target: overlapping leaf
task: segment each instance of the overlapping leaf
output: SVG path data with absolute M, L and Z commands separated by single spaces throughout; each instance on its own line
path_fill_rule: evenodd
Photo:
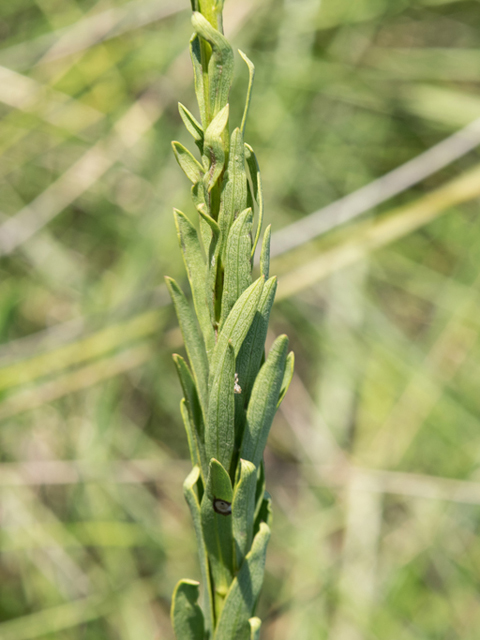
M 249 619 L 253 614 L 263 580 L 267 544 L 270 537 L 270 529 L 266 523 L 261 523 L 259 531 L 255 537 L 250 551 L 247 555 L 238 575 L 234 579 L 226 597 L 222 612 L 217 625 L 214 640 L 244 640 L 249 637 L 250 631 Z
M 260 370 L 254 384 L 247 411 L 246 422 L 240 454 L 243 459 L 250 460 L 256 466 L 260 465 L 273 418 L 275 413 L 284 375 L 288 344 L 288 336 L 282 335 L 277 338 L 272 347 L 266 361 Z
M 199 583 L 191 580 L 181 580 L 177 585 L 173 594 L 173 598 L 171 616 L 175 634 L 178 640 L 204 640 L 205 636 L 205 629 L 203 613 L 201 609 L 197 603 L 199 595 Z

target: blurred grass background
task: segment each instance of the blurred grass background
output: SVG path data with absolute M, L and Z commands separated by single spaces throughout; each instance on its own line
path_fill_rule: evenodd
M 179 412 L 180 389 L 171 360 L 171 351 L 183 349 L 163 284 L 165 273 L 185 281 L 171 213 L 172 205 L 192 214 L 189 188 L 170 151 L 171 138 L 188 141 L 175 106 L 178 100 L 193 108 L 194 98 L 187 46 L 191 31 L 189 0 L 20 0 L 0 3 L 0 271 L 0 457 L 0 639 L 101 640 L 173 639 L 168 617 L 172 588 L 180 577 L 198 577 L 195 543 L 181 486 L 190 464 Z M 431 167 L 432 156 L 422 156 L 423 179 L 340 228 L 327 210 L 322 217 L 333 230 L 276 257 L 272 272 L 280 274 L 279 299 L 272 316 L 272 335 L 288 332 L 297 357 L 296 377 L 274 425 L 266 455 L 268 489 L 273 497 L 275 519 L 260 610 L 264 640 L 455 640 L 475 640 L 480 626 L 480 483 L 479 354 L 480 157 L 473 147 L 436 172 Z M 265 186 L 267 221 L 296 239 L 293 223 L 382 176 L 443 141 L 480 116 L 480 14 L 477 0 L 227 0 L 225 24 L 227 36 L 255 62 L 257 72 L 247 138 L 258 154 Z M 248 73 L 239 60 L 232 101 L 233 117 L 240 118 Z

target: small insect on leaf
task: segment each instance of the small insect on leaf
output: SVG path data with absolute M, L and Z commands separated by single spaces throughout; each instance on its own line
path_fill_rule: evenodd
M 215 512 L 221 515 L 225 515 L 226 516 L 231 515 L 232 512 L 231 503 L 224 500 L 219 499 L 215 498 L 213 502 L 213 507 Z

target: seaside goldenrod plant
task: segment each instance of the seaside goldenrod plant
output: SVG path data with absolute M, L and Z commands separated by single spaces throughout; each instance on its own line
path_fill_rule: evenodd
M 249 69 L 249 82 L 242 122 L 230 132 L 228 99 L 233 76 L 234 52 L 222 33 L 222 0 L 192 0 L 194 34 L 190 43 L 200 123 L 184 105 L 179 105 L 180 114 L 199 151 L 199 160 L 179 142 L 172 142 L 178 163 L 192 183 L 192 198 L 199 217 L 199 231 L 183 212 L 174 210 L 177 231 L 193 299 L 194 312 L 176 281 L 166 278 L 183 336 L 189 364 L 179 355 L 173 355 L 184 394 L 180 409 L 186 429 L 193 467 L 183 486 L 192 517 L 199 551 L 203 593 L 203 608 L 198 605 L 200 583 L 181 579 L 173 593 L 172 620 L 177 640 L 240 640 L 259 637 L 260 619 L 253 616 L 263 580 L 266 548 L 270 535 L 271 512 L 270 499 L 265 490 L 263 453 L 273 418 L 293 376 L 293 353 L 288 353 L 288 339 L 284 334 L 275 340 L 266 359 L 264 349 L 270 312 L 276 291 L 276 277 L 269 277 L 270 226 L 263 235 L 259 277 L 252 282 L 253 260 L 262 225 L 263 210 L 262 187 L 257 160 L 251 147 L 243 141 L 255 67 L 243 52 L 239 52 Z

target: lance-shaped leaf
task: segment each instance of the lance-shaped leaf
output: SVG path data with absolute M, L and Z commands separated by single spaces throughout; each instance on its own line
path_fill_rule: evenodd
M 269 277 L 270 255 L 271 227 L 269 224 L 265 231 L 262 244 L 262 248 L 260 258 L 260 271 L 264 276 L 267 280 Z
M 282 335 L 277 338 L 273 344 L 267 359 L 261 368 L 254 384 L 247 411 L 246 422 L 240 454 L 243 459 L 250 460 L 257 468 L 262 459 L 269 432 L 276 409 L 284 373 L 288 346 L 288 336 Z
M 208 470 L 205 457 L 204 434 L 205 417 L 204 417 L 193 378 L 189 369 L 183 358 L 175 353 L 173 357 L 177 370 L 185 397 L 181 402 L 181 412 L 187 435 L 193 466 L 196 464 L 200 465 L 202 473 L 202 480 L 206 481 Z
M 217 30 L 198 12 L 194 12 L 192 18 L 193 29 L 202 37 L 209 42 L 212 47 L 212 54 L 208 66 L 209 90 L 209 100 L 210 112 L 212 116 L 216 115 L 228 102 L 228 97 L 233 78 L 234 57 L 232 48 L 226 38 Z
M 226 255 L 224 265 L 224 277 L 220 326 L 221 328 L 236 301 L 251 283 L 251 265 L 250 261 L 251 247 L 251 232 L 253 221 L 253 214 L 251 209 L 247 209 L 241 213 L 230 229 L 226 245 Z
M 225 161 L 225 152 L 223 138 L 223 133 L 228 122 L 229 112 L 229 105 L 227 104 L 215 117 L 205 131 L 203 159 L 204 166 L 202 171 L 205 173 L 204 182 L 207 192 L 211 191 L 223 170 Z
M 236 449 L 239 450 L 242 442 L 246 418 L 246 411 L 255 379 L 264 358 L 264 348 L 268 327 L 268 322 L 276 291 L 277 281 L 273 276 L 265 285 L 254 319 L 240 350 L 237 360 L 236 367 L 238 383 L 241 389 L 241 393 L 235 395 L 235 421 Z
M 193 466 L 198 465 L 203 468 L 201 463 L 200 444 L 199 439 L 192 421 L 191 416 L 187 408 L 185 398 L 180 401 L 180 409 L 187 437 L 191 459 Z
M 235 570 L 237 571 L 242 565 L 245 557 L 251 546 L 253 538 L 254 515 L 255 511 L 255 498 L 257 475 L 257 469 L 252 463 L 241 459 L 239 463 L 234 491 L 232 505 L 232 521 L 235 552 Z
M 210 586 L 210 575 L 207 551 L 203 535 L 201 516 L 201 509 L 195 488 L 200 480 L 200 470 L 198 466 L 195 466 L 187 477 L 183 484 L 184 495 L 190 510 L 193 522 L 197 544 L 203 588 L 204 611 L 206 616 L 205 623 L 207 631 L 212 635 L 214 624 L 214 609 L 213 598 Z
M 208 361 L 204 343 L 196 322 L 188 302 L 179 286 L 172 278 L 166 277 L 166 283 L 175 308 L 185 345 L 192 369 L 201 405 L 205 409 L 207 402 Z
M 207 459 L 216 458 L 229 470 L 235 445 L 234 421 L 234 386 L 235 364 L 235 352 L 230 342 L 227 348 L 223 353 L 223 359 L 219 362 L 214 374 L 213 382 L 210 388 L 207 418 L 207 427 L 205 435 L 205 448 Z
M 208 227 L 209 231 L 210 240 L 207 251 L 208 255 L 208 267 L 206 279 L 206 299 L 210 317 L 213 325 L 215 317 L 215 311 L 216 289 L 218 262 L 219 247 L 220 231 L 217 222 L 207 214 L 200 210 L 201 221 Z
M 203 613 L 201 609 L 197 603 L 199 595 L 199 583 L 192 580 L 181 580 L 176 586 L 173 595 L 171 614 L 172 624 L 177 640 L 204 640 L 205 636 L 205 629 Z
M 205 197 L 205 189 L 204 189 L 203 181 L 192 186 L 191 194 L 194 205 L 200 215 L 200 236 L 205 255 L 208 255 L 210 243 L 212 236 L 212 232 L 210 224 L 204 220 L 202 216 L 208 216 L 208 209 Z M 214 220 L 215 224 L 217 224 Z
M 219 224 L 223 239 L 227 238 L 232 224 L 241 212 L 247 208 L 247 177 L 245 167 L 245 154 L 242 131 L 237 127 L 233 132 L 231 138 L 228 167 L 225 176 L 221 207 L 219 217 Z M 225 252 L 225 246 L 222 252 L 222 257 Z
M 202 54 L 201 50 L 202 48 L 199 36 L 194 34 L 190 41 L 190 51 L 194 75 L 194 79 L 195 91 L 199 108 L 201 120 L 204 126 L 207 120 L 207 112 L 205 100 L 204 73 L 202 63 Z
M 174 209 L 174 215 L 178 238 L 192 293 L 193 300 L 197 318 L 204 337 L 206 347 L 208 352 L 213 350 L 215 343 L 215 338 L 210 315 L 206 302 L 206 267 L 199 240 L 197 231 L 190 221 L 181 211 Z
M 264 352 L 264 347 L 267 334 L 269 319 L 275 296 L 277 285 L 277 280 L 275 276 L 266 282 L 251 326 L 244 340 L 237 359 L 237 371 L 240 385 L 242 389 L 242 394 L 237 398 L 243 400 L 243 404 L 246 406 L 249 400 L 255 379 L 259 371 Z
M 284 397 L 287 392 L 293 377 L 294 371 L 294 352 L 292 351 L 287 355 L 285 370 L 278 401 L 277 404 L 277 408 L 279 407 Z
M 264 205 L 262 183 L 260 171 L 257 159 L 251 146 L 245 143 L 245 158 L 248 166 L 253 188 L 253 196 L 258 205 L 258 223 L 252 250 L 252 258 L 254 255 L 259 238 L 263 221 Z
M 204 133 L 202 127 L 198 122 L 191 112 L 180 102 L 178 105 L 180 115 L 188 131 L 192 136 L 201 154 L 203 154 L 203 147 Z
M 244 136 L 247 118 L 250 105 L 254 78 L 255 73 L 255 69 L 254 65 L 244 52 L 238 50 L 240 55 L 247 65 L 249 72 L 249 79 L 246 100 L 243 117 L 242 116 L 241 131 Z
M 257 617 L 249 618 L 250 632 L 249 640 L 259 640 L 260 636 L 260 630 L 262 622 L 261 622 L 260 618 Z
M 270 530 L 267 524 L 262 523 L 259 531 L 254 539 L 251 550 L 247 555 L 239 573 L 233 581 L 225 601 L 222 613 L 218 621 L 215 633 L 214 640 L 244 640 L 249 637 L 250 630 L 249 619 L 253 613 L 263 581 L 266 552 L 266 548 L 270 537 Z
M 194 184 L 203 179 L 205 171 L 201 163 L 197 161 L 193 155 L 179 142 L 173 140 L 172 147 L 178 163 L 190 181 Z
M 264 284 L 264 278 L 260 277 L 245 290 L 233 307 L 218 336 L 211 364 L 211 372 L 215 375 L 220 362 L 223 361 L 225 352 L 230 342 L 234 346 L 235 356 L 237 356 L 242 343 L 246 336 L 256 312 L 263 288 Z
M 232 580 L 233 570 L 233 547 L 232 528 L 231 505 L 233 494 L 230 477 L 219 461 L 212 459 L 209 466 L 208 481 L 201 505 L 201 517 L 203 534 L 212 572 L 213 583 L 215 590 L 215 608 L 218 613 L 222 606 Z

